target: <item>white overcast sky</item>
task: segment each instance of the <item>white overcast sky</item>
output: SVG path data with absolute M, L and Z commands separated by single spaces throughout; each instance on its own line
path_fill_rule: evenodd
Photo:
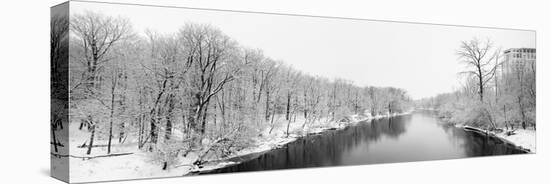
M 456 52 L 461 41 L 476 37 L 484 39 L 489 38 L 498 46 L 504 48 L 535 47 L 535 32 L 527 31 L 479 28 L 387 22 L 295 16 L 186 9 L 76 2 L 72 1 L 71 6 L 71 14 L 93 11 L 113 16 L 122 16 L 130 19 L 136 32 L 141 33 L 148 28 L 163 33 L 175 32 L 187 22 L 210 24 L 218 28 L 245 47 L 262 49 L 265 55 L 292 65 L 297 69 L 313 75 L 318 75 L 333 78 L 337 77 L 353 81 L 357 86 L 392 86 L 406 89 L 414 99 L 432 96 L 441 93 L 451 91 L 461 86 L 456 74 L 465 69 L 457 60 Z

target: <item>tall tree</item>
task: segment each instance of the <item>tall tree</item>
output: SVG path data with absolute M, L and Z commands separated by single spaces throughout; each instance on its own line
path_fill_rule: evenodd
M 192 127 L 204 134 L 206 129 L 207 117 L 209 104 L 212 97 L 222 90 L 225 85 L 234 79 L 234 68 L 230 68 L 229 63 L 232 58 L 230 52 L 235 50 L 235 43 L 229 37 L 225 35 L 219 30 L 208 25 L 196 24 L 186 24 L 180 31 L 180 36 L 184 43 L 184 47 L 187 48 L 186 57 L 186 61 L 191 67 L 190 77 L 194 103 L 191 104 L 189 121 Z
M 488 84 L 495 75 L 495 71 L 497 67 L 495 60 L 499 54 L 498 51 L 493 51 L 493 45 L 490 40 L 482 41 L 476 38 L 469 41 L 463 41 L 457 54 L 462 63 L 463 63 L 470 69 L 462 73 L 467 74 L 475 78 L 478 88 L 477 88 L 480 102 L 483 102 L 484 98 L 484 91 Z
M 178 90 L 178 89 L 185 79 L 185 75 L 189 70 L 189 65 L 185 60 L 183 54 L 184 48 L 178 36 L 172 34 L 162 35 L 151 31 L 147 31 L 148 42 L 150 50 L 149 60 L 148 63 L 143 65 L 152 80 L 151 82 L 152 88 L 152 99 L 148 114 L 150 122 L 149 136 L 152 143 L 156 144 L 158 140 L 159 127 L 162 127 L 162 120 L 165 120 L 164 129 L 164 139 L 168 140 L 171 138 L 173 126 L 174 112 Z
M 131 26 L 127 18 L 115 18 L 92 12 L 87 12 L 83 14 L 77 14 L 71 17 L 71 30 L 79 41 L 81 42 L 80 46 L 83 52 L 83 57 L 86 67 L 86 83 L 88 88 L 94 87 L 99 79 L 99 73 L 105 63 L 112 59 L 106 55 L 115 44 L 131 35 Z

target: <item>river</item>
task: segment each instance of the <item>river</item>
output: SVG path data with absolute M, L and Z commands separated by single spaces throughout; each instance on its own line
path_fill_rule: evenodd
M 415 112 L 408 115 L 361 122 L 356 125 L 340 130 L 328 131 L 318 135 L 312 135 L 301 138 L 281 148 L 264 153 L 246 157 L 247 159 L 239 164 L 206 172 L 208 173 L 219 173 L 297 168 L 355 165 L 435 160 L 497 155 L 519 154 L 526 153 L 513 146 L 495 138 L 485 136 L 447 125 L 430 112 Z

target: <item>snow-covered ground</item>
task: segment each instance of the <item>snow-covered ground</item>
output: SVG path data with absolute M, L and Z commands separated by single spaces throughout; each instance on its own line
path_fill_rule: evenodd
M 530 152 L 531 153 L 536 153 L 536 129 L 535 131 L 532 127 L 525 129 L 516 129 L 512 135 L 507 135 L 508 130 L 507 130 L 500 132 L 491 131 L 487 131 L 484 129 L 463 125 L 457 124 L 456 127 L 461 128 L 466 128 L 475 129 L 482 132 L 485 132 L 491 135 L 499 138 L 502 139 L 507 142 L 523 149 Z
M 298 139 L 298 138 L 313 134 L 319 134 L 325 132 L 325 131 L 342 129 L 360 122 L 365 121 L 403 115 L 412 113 L 409 111 L 404 113 L 395 113 L 391 115 L 388 114 L 375 116 L 374 117 L 366 115 L 352 115 L 347 117 L 345 122 L 328 121 L 327 119 L 320 119 L 320 120 L 302 127 L 305 120 L 303 117 L 296 119 L 296 122 L 292 123 L 289 128 L 290 135 L 286 136 L 286 123 L 281 123 L 272 130 L 271 134 L 268 133 L 270 128 L 266 128 L 261 134 L 266 136 L 257 137 L 254 144 L 247 148 L 237 152 L 230 156 L 223 159 L 225 160 L 246 155 L 265 152 L 271 150 L 281 147 Z M 223 162 L 216 162 L 219 164 L 212 166 L 207 166 L 199 169 L 199 168 L 194 169 L 193 172 L 211 170 L 224 167 L 228 165 L 238 164 L 239 163 L 230 161 L 226 162 L 222 161 Z M 283 119 L 282 115 L 279 119 Z
M 101 181 L 114 180 L 121 180 L 160 177 L 181 176 L 190 169 L 184 167 L 170 168 L 166 170 L 162 170 L 162 163 L 154 160 L 155 154 L 141 150 L 137 148 L 137 143 L 133 142 L 126 142 L 123 144 L 118 144 L 118 139 L 113 139 L 113 144 L 111 154 L 126 153 L 133 153 L 129 155 L 88 159 L 69 157 L 70 171 L 70 182 L 77 182 Z M 78 157 L 90 157 L 102 155 L 107 155 L 107 147 L 94 147 L 90 155 L 86 154 L 87 148 L 77 148 L 89 139 L 90 133 L 86 131 L 78 129 L 79 123 L 70 123 L 70 155 Z M 95 140 L 94 145 L 106 145 L 106 141 Z M 180 162 L 186 162 L 185 158 L 181 158 Z
M 515 134 L 509 136 L 504 132 L 499 133 L 495 133 L 496 136 L 505 140 L 506 140 L 515 145 L 522 148 L 527 149 L 532 153 L 536 153 L 536 132 L 533 128 L 530 128 L 526 129 L 518 129 L 514 132 Z
M 162 170 L 163 164 L 155 154 L 137 148 L 137 143 L 130 141 L 131 137 L 123 144 L 119 144 L 117 139 L 113 139 L 111 154 L 128 153 L 132 154 L 121 156 L 93 158 L 94 159 L 83 159 L 77 157 L 90 157 L 102 155 L 107 155 L 107 147 L 94 147 L 90 155 L 86 155 L 87 148 L 77 148 L 89 139 L 90 135 L 88 131 L 78 129 L 79 122 L 72 122 L 69 127 L 70 133 L 69 139 L 70 153 L 69 161 L 70 167 L 70 182 L 81 182 L 149 178 L 182 176 L 194 172 L 219 168 L 239 163 L 224 160 L 250 154 L 268 151 L 282 146 L 296 140 L 297 138 L 330 130 L 341 129 L 359 122 L 375 119 L 390 117 L 389 115 L 383 115 L 374 117 L 358 115 L 353 115 L 346 118 L 348 120 L 338 122 L 321 119 L 319 121 L 303 126 L 304 118 L 297 117 L 296 121 L 290 124 L 288 137 L 286 134 L 287 123 L 282 116 L 277 118 L 278 120 L 271 133 L 269 133 L 270 127 L 263 130 L 259 136 L 255 138 L 252 145 L 229 156 L 220 160 L 212 160 L 211 164 L 207 164 L 201 168 L 196 167 L 191 164 L 197 157 L 197 153 L 191 152 L 185 157 L 180 156 L 170 164 L 166 170 Z M 105 145 L 106 141 L 103 140 L 99 141 L 95 140 L 94 145 Z M 392 116 L 397 116 L 410 113 L 411 112 L 400 114 L 393 114 Z
M 281 147 L 301 137 L 309 135 L 322 133 L 326 131 L 342 129 L 360 122 L 389 117 L 390 115 L 373 116 L 353 115 L 346 118 L 348 120 L 338 122 L 325 119 L 321 119 L 313 123 L 307 124 L 303 127 L 304 117 L 297 117 L 296 121 L 290 124 L 289 131 L 289 135 L 286 134 L 287 122 L 283 116 L 276 117 L 276 125 L 269 134 L 270 127 L 265 128 L 257 137 L 253 138 L 253 143 L 248 147 L 219 160 L 211 160 L 203 167 L 199 168 L 191 164 L 197 157 L 197 152 L 191 152 L 185 157 L 181 156 L 177 157 L 164 171 L 162 168 L 164 163 L 160 161 L 159 156 L 153 153 L 138 149 L 136 142 L 132 142 L 130 137 L 124 144 L 119 144 L 118 140 L 114 139 L 111 154 L 132 153 L 128 155 L 111 157 L 105 157 L 89 159 L 83 159 L 77 157 L 90 157 L 103 155 L 107 154 L 107 147 L 94 147 L 90 155 L 86 154 L 87 148 L 77 148 L 88 140 L 90 136 L 89 132 L 85 130 L 78 130 L 79 123 L 75 122 L 69 124 L 70 135 L 69 139 L 70 155 L 75 157 L 69 157 L 70 171 L 70 176 L 71 182 L 81 182 L 115 180 L 181 176 L 197 172 L 216 169 L 239 163 L 231 160 L 231 158 L 240 157 L 264 152 Z M 536 152 L 535 137 L 535 130 L 531 129 L 524 130 L 519 128 L 514 135 L 507 136 L 505 132 L 492 134 L 522 148 L 529 149 L 532 153 Z M 106 141 L 103 140 L 97 141 L 93 145 L 105 145 Z M 180 136 L 181 132 L 174 132 L 174 136 Z M 394 114 L 391 116 L 397 116 L 410 113 L 410 112 L 400 114 Z

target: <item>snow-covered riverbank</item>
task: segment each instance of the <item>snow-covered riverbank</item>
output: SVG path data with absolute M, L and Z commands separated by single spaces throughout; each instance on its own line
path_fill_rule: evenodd
M 500 132 L 492 131 L 488 131 L 484 129 L 469 126 L 465 125 L 455 125 L 456 127 L 475 130 L 486 133 L 490 135 L 501 139 L 522 149 L 531 153 L 536 153 L 536 131 L 530 127 L 530 128 L 524 129 L 518 128 L 520 129 L 515 129 L 512 134 L 508 134 L 509 130 L 505 130 Z
M 287 137 L 286 132 L 286 127 L 275 127 L 271 134 L 269 134 L 269 128 L 263 131 L 262 135 L 268 135 L 266 136 L 262 136 L 257 138 L 254 145 L 235 153 L 228 157 L 221 160 L 212 160 L 212 162 L 218 163 L 214 165 L 207 165 L 202 168 L 196 168 L 190 171 L 189 173 L 199 172 L 212 170 L 225 167 L 231 165 L 239 164 L 239 162 L 225 161 L 223 160 L 231 160 L 232 158 L 241 157 L 248 155 L 266 152 L 275 149 L 282 147 L 298 139 L 299 138 L 314 134 L 321 134 L 326 131 L 343 129 L 361 122 L 369 121 L 377 119 L 399 116 L 412 113 L 412 110 L 404 113 L 395 113 L 391 115 L 388 114 L 375 116 L 355 115 L 348 116 L 344 121 L 327 121 L 326 119 L 322 119 L 305 127 L 302 127 L 303 124 L 297 122 L 304 122 L 304 119 L 299 119 L 289 127 L 290 133 Z
M 536 130 L 534 130 L 532 126 L 526 129 L 519 128 L 514 130 L 512 135 L 508 135 L 507 132 L 511 130 L 505 130 L 500 132 L 492 131 L 487 131 L 487 130 L 475 127 L 469 127 L 471 128 L 477 129 L 483 132 L 486 132 L 507 142 L 523 149 L 532 153 L 536 153 Z M 455 124 L 455 127 L 462 128 L 468 127 L 469 126 L 463 124 L 457 123 L 459 124 Z M 423 108 L 418 110 L 437 111 L 437 109 L 429 108 Z
M 506 135 L 505 131 L 500 133 L 495 133 L 496 136 L 500 138 L 504 139 L 517 146 L 522 148 L 527 149 L 532 153 L 536 153 L 536 132 L 533 128 L 530 128 L 526 129 L 517 129 L 514 133 L 516 134 L 510 135 Z
M 290 124 L 288 137 L 286 133 L 287 127 L 283 116 L 279 117 L 279 122 L 269 134 L 270 128 L 263 130 L 259 136 L 252 139 L 253 143 L 248 147 L 232 154 L 228 157 L 215 160 L 208 160 L 207 163 L 200 168 L 192 164 L 197 156 L 196 152 L 190 152 L 186 157 L 179 157 L 170 164 L 166 170 L 162 169 L 162 162 L 157 161 L 158 155 L 137 148 L 137 143 L 129 141 L 130 139 L 123 144 L 114 143 L 111 154 L 128 153 L 132 154 L 122 156 L 85 159 L 80 157 L 90 157 L 106 155 L 107 151 L 106 147 L 95 147 L 90 155 L 86 154 L 86 148 L 77 148 L 89 139 L 89 133 L 84 130 L 79 130 L 78 123 L 71 123 L 69 127 L 70 131 L 70 155 L 69 160 L 70 168 L 71 182 L 103 181 L 110 180 L 119 180 L 160 177 L 172 177 L 186 175 L 203 171 L 216 169 L 240 163 L 233 161 L 229 161 L 234 158 L 265 152 L 281 147 L 296 140 L 301 137 L 313 134 L 320 134 L 327 131 L 342 129 L 356 124 L 360 122 L 400 115 L 409 114 L 410 112 L 405 113 L 388 115 L 373 116 L 355 115 L 349 116 L 340 121 L 330 121 L 324 119 L 304 125 L 305 119 L 298 117 L 296 121 Z M 105 146 L 106 142 L 97 140 L 95 144 Z

